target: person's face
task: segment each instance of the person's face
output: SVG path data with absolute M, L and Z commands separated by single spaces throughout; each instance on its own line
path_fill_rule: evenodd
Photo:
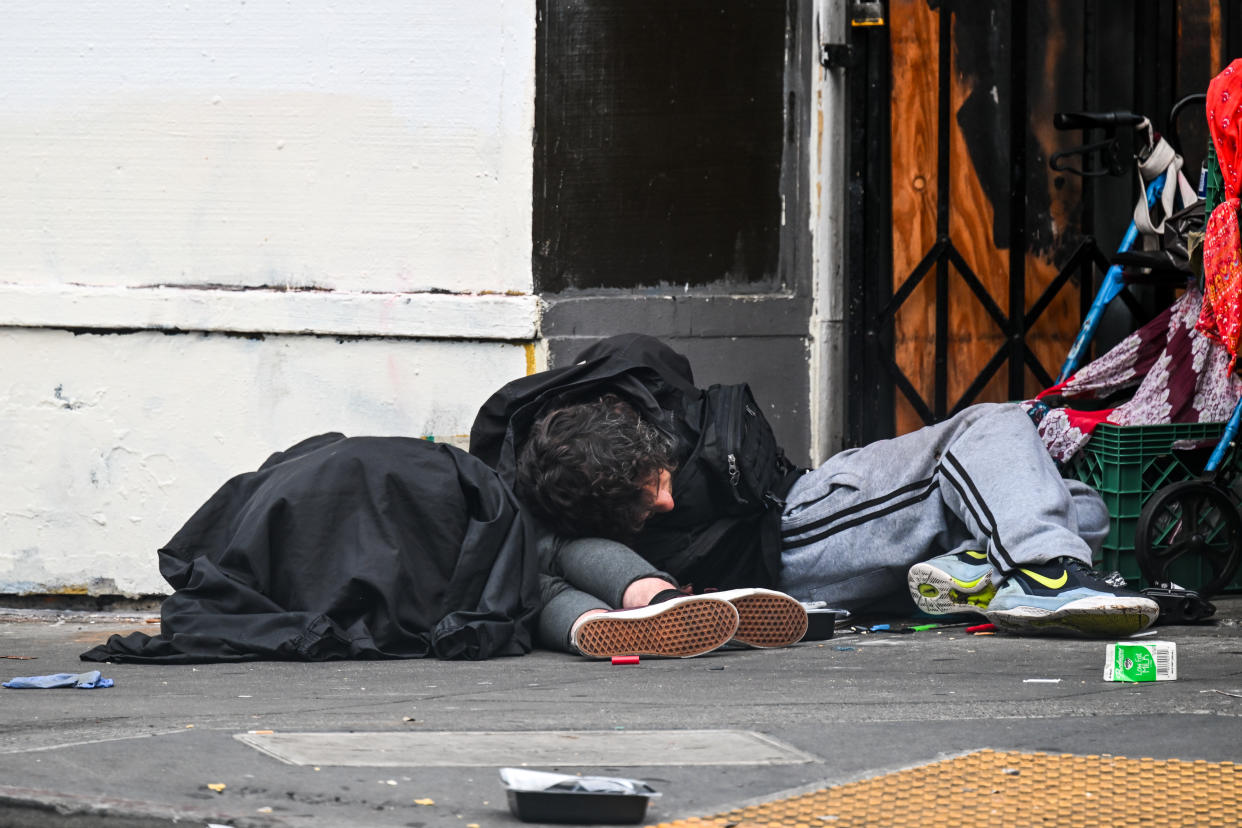
M 649 514 L 668 512 L 674 508 L 674 502 L 671 490 L 671 472 L 667 470 L 660 470 L 643 488 L 649 504 Z

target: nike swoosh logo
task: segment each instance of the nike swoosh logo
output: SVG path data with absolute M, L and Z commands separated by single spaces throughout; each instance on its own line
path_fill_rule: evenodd
M 989 575 L 985 575 L 973 581 L 964 581 L 954 578 L 950 578 L 957 586 L 963 589 L 973 589 Z
M 1039 574 L 1028 569 L 1021 569 L 1022 572 L 1040 584 L 1050 589 L 1058 589 L 1064 586 L 1068 580 L 1068 573 L 1064 569 L 1059 579 L 1053 579 Z

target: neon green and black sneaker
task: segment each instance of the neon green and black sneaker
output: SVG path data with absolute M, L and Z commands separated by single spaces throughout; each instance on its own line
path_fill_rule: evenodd
M 1105 637 L 1120 637 L 1140 632 L 1154 622 L 1159 614 L 1159 605 L 1147 596 L 1110 584 L 1084 563 L 1069 557 L 1063 557 L 1043 564 L 1033 564 L 1018 568 L 1001 581 L 986 611 L 987 618 L 1000 629 L 1021 634 L 1062 634 Z
M 996 591 L 996 574 L 985 553 L 972 550 L 948 553 L 914 565 L 908 572 L 908 582 L 910 593 L 919 609 L 931 615 L 940 615 L 964 613 L 983 613 Z

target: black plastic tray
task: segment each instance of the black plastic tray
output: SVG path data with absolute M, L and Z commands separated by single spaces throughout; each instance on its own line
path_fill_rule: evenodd
M 526 791 L 507 789 L 509 808 L 518 819 L 528 822 L 552 823 L 603 824 L 629 824 L 641 822 L 645 815 L 649 799 L 647 795 L 600 792 L 542 791 Z

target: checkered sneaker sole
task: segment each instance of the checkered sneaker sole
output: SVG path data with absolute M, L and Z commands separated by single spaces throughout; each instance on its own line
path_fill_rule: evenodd
M 669 657 L 692 657 L 715 650 L 732 639 L 738 624 L 738 613 L 728 601 L 696 597 L 676 600 L 643 608 L 592 615 L 577 625 L 573 634 L 574 644 L 584 656 L 599 658 L 626 655 L 643 655 Z
M 808 622 L 806 610 L 798 601 L 783 593 L 755 590 L 753 594 L 728 599 L 737 609 L 739 619 L 737 631 L 732 638 L 736 642 L 759 648 L 776 648 L 789 646 L 801 640 L 806 633 Z

